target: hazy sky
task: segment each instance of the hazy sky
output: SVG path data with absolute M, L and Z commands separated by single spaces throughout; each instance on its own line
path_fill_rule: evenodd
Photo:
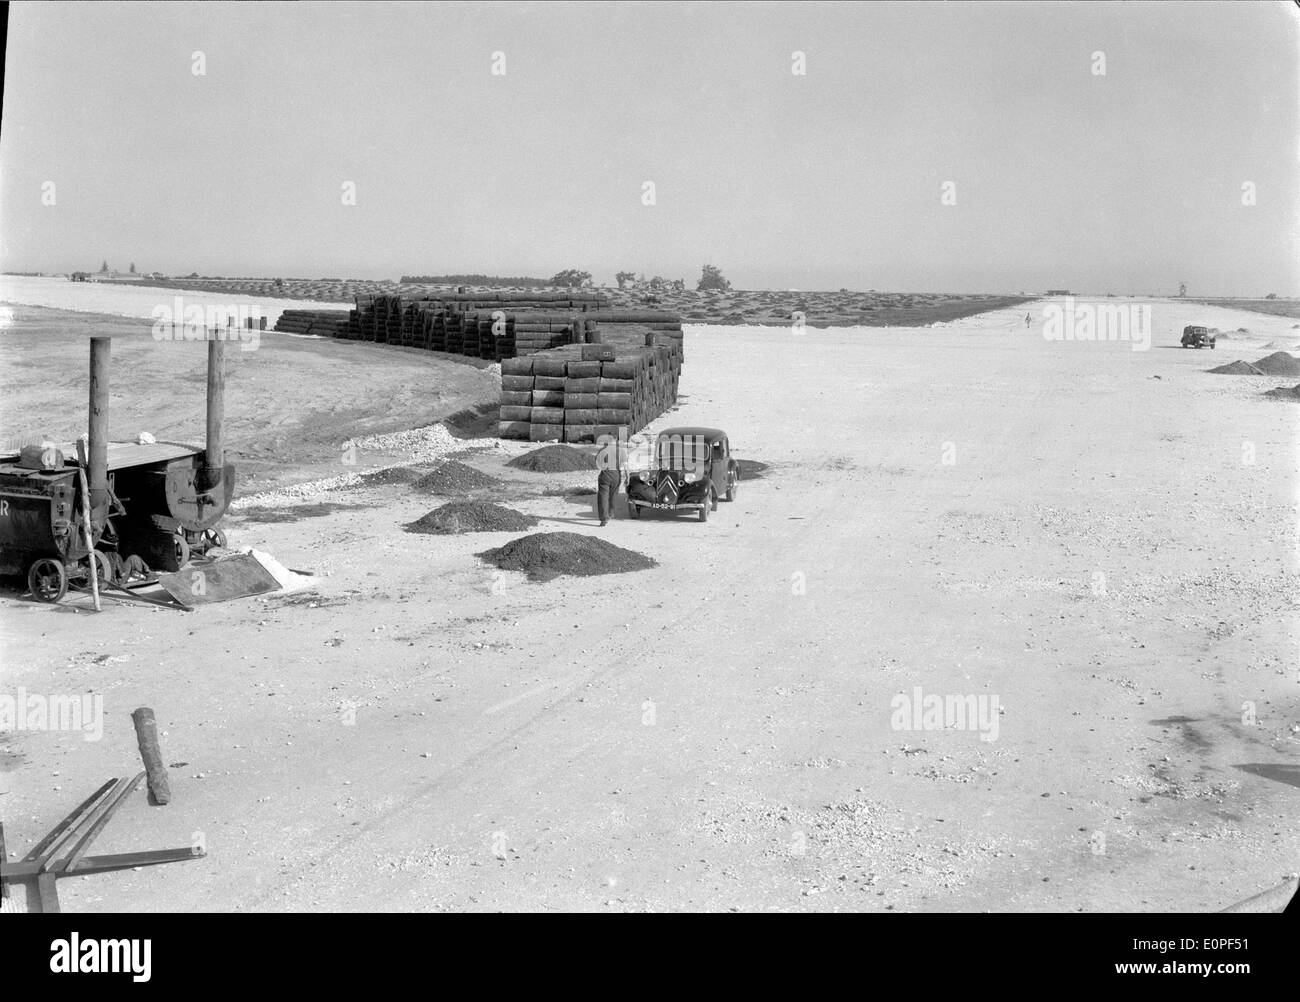
M 1060 286 L 1095 292 L 1174 293 L 1182 280 L 1191 294 L 1300 295 L 1300 10 L 1288 3 L 670 4 L 127 3 L 16 3 L 11 7 L 0 141 L 0 267 L 10 270 L 98 269 L 100 263 L 180 274 L 395 278 L 402 274 L 464 272 L 544 276 L 575 266 L 606 282 L 622 269 L 696 281 L 703 261 L 716 262 L 737 287 L 1014 292 Z M 356 205 L 343 205 L 343 182 L 356 184 Z M 793 74 L 795 51 L 806 53 L 806 75 Z M 945 182 L 952 182 L 956 205 L 940 204 Z M 492 74 L 494 53 L 505 53 L 505 75 Z M 643 182 L 654 182 L 655 205 L 643 204 Z M 1249 181 L 1257 204 L 1241 204 Z

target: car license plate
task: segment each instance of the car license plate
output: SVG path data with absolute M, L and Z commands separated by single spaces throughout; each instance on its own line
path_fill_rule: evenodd
M 654 503 L 648 506 L 657 509 L 673 509 L 675 505 L 668 503 Z

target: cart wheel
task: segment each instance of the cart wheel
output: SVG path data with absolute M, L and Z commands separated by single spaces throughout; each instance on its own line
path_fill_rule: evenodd
M 95 563 L 98 574 L 99 583 L 111 583 L 115 581 L 117 576 L 112 560 L 108 554 L 99 550 L 94 550 Z
M 116 575 L 111 559 L 108 554 L 96 549 L 94 553 L 94 564 L 98 577 L 98 581 L 102 585 L 116 580 Z M 73 587 L 89 590 L 91 586 L 90 575 L 91 563 L 88 557 L 76 565 L 68 575 L 69 582 Z
M 174 554 L 176 562 L 177 570 L 182 568 L 190 561 L 190 546 L 184 537 L 179 534 L 173 535 Z
M 709 494 L 709 499 L 711 510 L 716 511 L 718 507 L 718 497 L 715 490 L 710 489 Z
M 28 579 L 29 588 L 33 596 L 40 601 L 50 603 L 57 603 L 64 597 L 67 591 L 68 580 L 66 571 L 61 561 L 51 558 L 40 558 L 34 562 L 29 570 Z
M 729 502 L 735 501 L 738 491 L 738 476 L 729 484 L 724 495 L 724 499 Z
M 227 537 L 221 529 L 215 527 L 203 531 L 202 540 L 205 550 L 212 548 L 225 548 L 227 545 Z

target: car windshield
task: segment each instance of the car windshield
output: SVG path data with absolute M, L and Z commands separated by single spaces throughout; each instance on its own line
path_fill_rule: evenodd
M 673 470 L 696 469 L 705 465 L 711 457 L 711 444 L 705 436 L 692 435 L 664 434 L 659 437 L 656 449 L 656 460 L 659 468 Z

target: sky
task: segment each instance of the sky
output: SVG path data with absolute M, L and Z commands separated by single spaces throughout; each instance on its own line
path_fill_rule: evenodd
M 1063 288 L 1095 293 L 1216 295 L 1300 296 L 1300 17 L 1292 2 L 1092 3 L 562 3 L 418 4 L 370 3 L 14 3 L 10 9 L 0 141 L 0 270 L 54 272 L 110 266 L 176 274 L 395 279 L 404 274 L 480 273 L 545 277 L 575 267 L 608 284 L 621 269 L 695 283 L 705 262 L 716 264 L 737 288 L 1011 293 Z

